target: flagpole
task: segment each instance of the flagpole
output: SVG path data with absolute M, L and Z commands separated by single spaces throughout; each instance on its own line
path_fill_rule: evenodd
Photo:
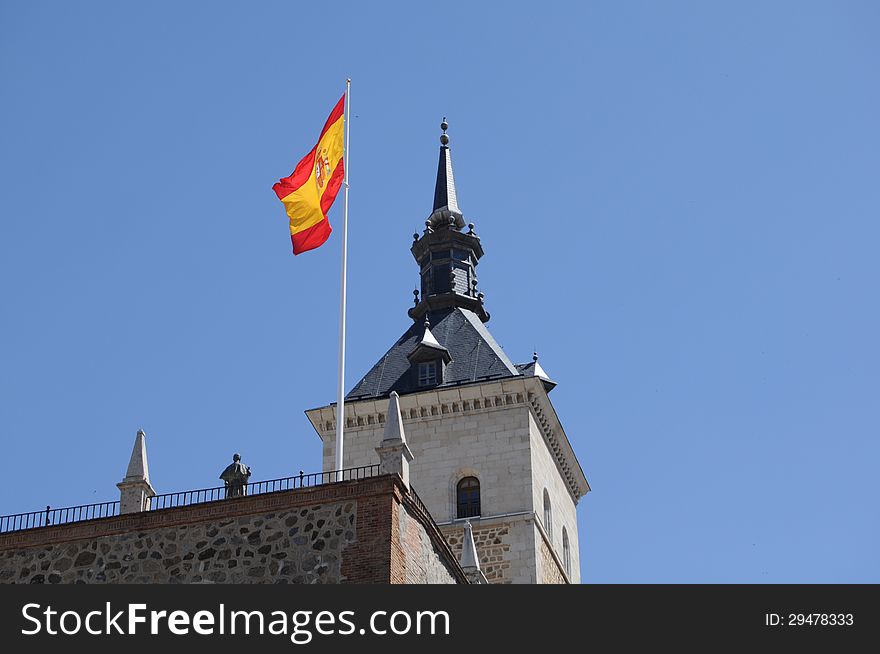
M 344 198 L 342 240 L 341 284 L 340 305 L 339 344 L 338 367 L 338 389 L 335 470 L 339 476 L 343 468 L 344 442 L 344 425 L 345 421 L 344 402 L 345 325 L 346 303 L 347 245 L 348 206 L 349 188 L 349 149 L 350 127 L 350 79 L 346 79 L 344 115 L 345 136 L 344 149 Z M 342 479 L 338 476 L 337 481 Z

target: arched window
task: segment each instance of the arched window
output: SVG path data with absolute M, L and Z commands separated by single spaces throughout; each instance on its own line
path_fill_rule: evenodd
M 465 518 L 479 516 L 481 515 L 480 495 L 480 484 L 478 478 L 471 476 L 462 478 L 458 483 L 456 488 L 457 506 L 457 518 Z
M 552 509 L 548 491 L 545 488 L 543 493 L 544 513 L 544 527 L 551 542 L 552 542 Z
M 566 574 L 571 578 L 571 560 L 569 539 L 566 528 L 563 525 L 562 531 L 563 553 L 563 562 Z

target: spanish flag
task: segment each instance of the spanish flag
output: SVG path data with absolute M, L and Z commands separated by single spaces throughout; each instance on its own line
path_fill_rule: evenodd
M 319 247 L 326 241 L 332 231 L 327 214 L 337 195 L 344 179 L 344 111 L 345 95 L 343 95 L 332 111 L 325 124 L 315 147 L 299 162 L 291 175 L 274 184 L 273 189 L 284 205 L 289 218 L 291 237 L 294 255 Z

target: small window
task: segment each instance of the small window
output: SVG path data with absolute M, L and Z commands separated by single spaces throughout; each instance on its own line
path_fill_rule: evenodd
M 436 361 L 429 362 L 418 363 L 418 386 L 424 386 L 435 385 L 437 382 L 437 378 Z
M 457 518 L 467 518 L 481 515 L 480 490 L 480 484 L 477 478 L 470 476 L 462 479 L 458 482 L 457 489 Z
M 545 488 L 543 496 L 544 508 L 544 527 L 551 542 L 552 542 L 552 509 L 549 494 Z
M 571 559 L 569 539 L 566 528 L 564 526 L 562 530 L 563 552 L 563 562 L 566 574 L 571 578 Z

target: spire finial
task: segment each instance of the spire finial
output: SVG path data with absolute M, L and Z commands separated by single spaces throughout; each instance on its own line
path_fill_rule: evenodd
M 533 361 L 536 362 L 538 361 L 538 355 L 537 351 L 534 351 L 533 354 Z
M 457 203 L 457 198 L 451 160 L 451 151 L 449 145 L 449 137 L 446 132 L 448 125 L 444 116 L 440 126 L 443 131 L 440 137 L 441 145 L 440 149 L 437 175 L 432 213 L 429 217 L 430 226 L 437 231 L 451 226 L 456 231 L 461 230 L 466 224 Z
M 430 323 L 427 314 L 425 316 L 424 326 L 425 330 L 429 330 L 430 326 Z

